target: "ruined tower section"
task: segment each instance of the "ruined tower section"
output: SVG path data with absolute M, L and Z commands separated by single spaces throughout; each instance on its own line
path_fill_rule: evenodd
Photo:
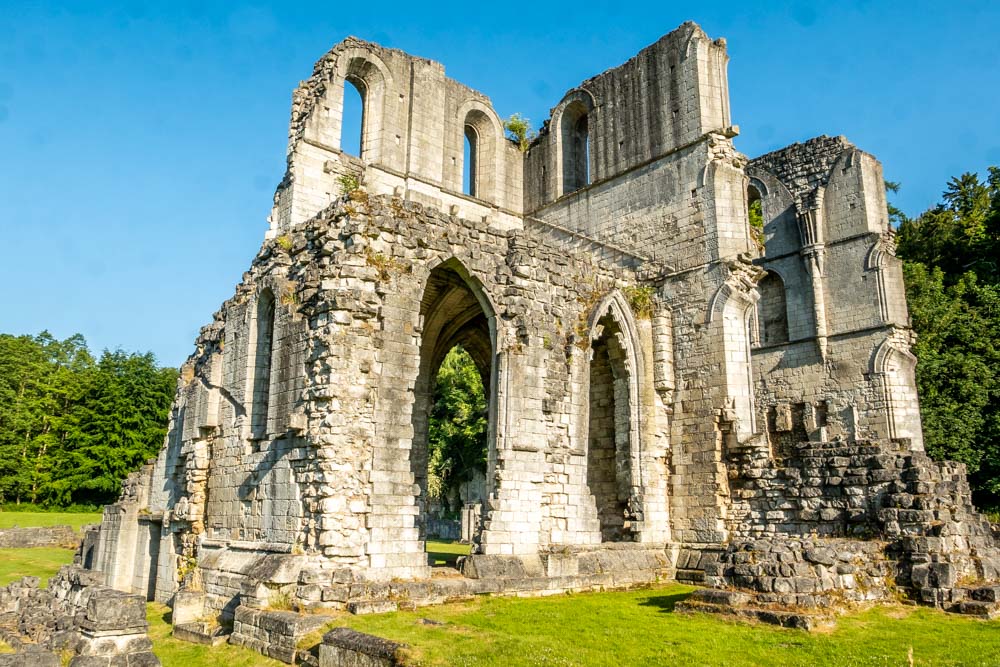
M 505 136 L 502 122 L 484 95 L 446 77 L 441 64 L 349 37 L 317 61 L 312 76 L 294 91 L 285 177 L 277 189 L 270 221 L 272 237 L 306 221 L 350 189 L 343 178 L 356 179 L 372 194 L 388 194 L 505 228 L 519 228 L 522 205 L 522 154 Z M 354 87 L 363 102 L 359 156 L 345 153 L 344 98 Z
M 685 543 L 710 543 L 725 540 L 726 481 L 723 448 L 754 436 L 755 424 L 747 327 L 756 294 L 753 284 L 760 271 L 749 262 L 751 243 L 744 200 L 744 157 L 735 151 L 731 141 L 738 131 L 730 121 L 725 41 L 710 39 L 698 26 L 687 22 L 624 64 L 588 80 L 566 94 L 525 159 L 526 226 L 536 220 L 622 248 L 642 257 L 648 284 L 657 288 L 651 323 L 653 385 L 660 427 L 672 468 L 670 517 L 674 538 Z
M 888 219 L 881 163 L 843 138 L 824 136 L 756 158 L 747 168 L 749 201 L 759 201 L 763 222 L 763 256 L 754 263 L 767 272 L 759 285 L 761 296 L 751 328 L 759 421 L 775 453 L 804 440 L 906 439 L 913 450 L 922 450 L 922 434 L 914 374 L 915 363 L 900 260 L 895 257 L 893 233 Z

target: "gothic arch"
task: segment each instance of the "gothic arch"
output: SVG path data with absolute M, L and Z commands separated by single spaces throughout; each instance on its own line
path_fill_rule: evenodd
M 268 286 L 259 290 L 250 314 L 251 320 L 248 354 L 247 411 L 249 415 L 250 437 L 255 440 L 265 439 L 268 433 L 273 359 L 276 339 L 276 300 L 273 289 Z
M 421 281 L 419 366 L 414 385 L 414 403 L 412 412 L 413 444 L 410 450 L 410 469 L 417 487 L 418 527 L 423 536 L 427 516 L 429 419 L 438 369 L 448 352 L 457 345 L 461 345 L 470 355 L 479 372 L 487 398 L 488 411 L 487 450 L 487 495 L 491 494 L 497 457 L 498 370 L 496 360 L 496 311 L 481 282 L 473 276 L 457 258 L 451 257 L 445 260 L 429 263 Z
M 590 314 L 588 330 L 590 345 L 586 427 L 587 485 L 598 516 L 602 541 L 629 541 L 637 538 L 633 521 L 643 514 L 642 414 L 639 384 L 643 376 L 643 360 L 634 316 L 623 294 L 616 290 L 604 298 Z
M 909 439 L 914 449 L 923 449 L 922 430 L 915 380 L 916 357 L 910 352 L 908 343 L 901 339 L 902 333 L 898 331 L 885 339 L 875 351 L 872 357 L 870 370 L 881 391 L 886 417 L 887 436 L 891 438 Z
M 473 185 L 472 191 L 467 194 L 476 198 L 500 205 L 503 177 L 503 126 L 495 111 L 478 100 L 469 100 L 458 107 L 458 117 L 462 130 L 468 136 L 470 131 L 474 133 L 475 141 L 469 156 L 473 161 L 473 167 L 470 171 L 470 180 Z
M 596 106 L 592 94 L 585 89 L 581 88 L 570 92 L 562 100 L 552 115 L 552 127 L 556 128 L 557 190 L 560 196 L 574 192 L 590 184 L 593 180 L 593 159 L 590 118 Z
M 392 86 L 392 77 L 389 69 L 378 56 L 363 49 L 352 47 L 343 50 L 337 54 L 336 65 L 328 79 L 321 84 L 322 97 L 310 103 L 306 136 L 322 145 L 339 151 L 342 147 L 343 116 L 345 85 L 354 85 L 361 95 L 363 103 L 361 147 L 359 158 L 369 163 L 382 161 L 381 131 L 386 113 L 386 93 Z
M 779 271 L 769 267 L 766 273 L 757 284 L 760 297 L 756 305 L 756 317 L 759 329 L 758 333 L 760 345 L 771 345 L 789 342 L 789 323 L 787 311 L 787 302 L 785 282 Z
M 763 232 L 765 249 L 763 253 L 764 257 L 773 257 L 797 251 L 803 246 L 801 232 L 796 216 L 794 200 L 787 187 L 772 174 L 751 164 L 746 170 L 748 185 L 756 188 L 760 194 L 764 227 Z
M 749 329 L 752 314 L 760 296 L 755 284 L 765 275 L 764 270 L 752 264 L 734 261 L 728 268 L 728 274 L 710 301 L 706 316 L 706 325 L 722 327 L 721 338 L 725 347 L 722 365 L 725 375 L 726 398 L 727 404 L 723 409 L 731 411 L 734 435 L 740 439 L 750 437 L 756 429 L 750 343 L 751 339 Z

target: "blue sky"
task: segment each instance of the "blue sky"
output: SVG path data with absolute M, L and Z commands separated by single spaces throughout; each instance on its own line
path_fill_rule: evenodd
M 291 91 L 326 50 L 349 33 L 444 63 L 448 75 L 489 95 L 501 116 L 520 112 L 539 125 L 564 92 L 584 79 L 620 63 L 687 19 L 697 21 L 710 36 L 727 38 L 733 121 L 742 128 L 736 147 L 751 157 L 819 134 L 842 134 L 883 161 L 887 177 L 904 185 L 895 202 L 912 215 L 935 203 L 948 177 L 1000 163 L 1000 3 L 922 2 L 753 2 L 549 3 L 318 3 L 100 2 L 28 3 L 0 2 L 0 229 L 4 252 L 0 267 L 0 333 L 35 333 L 46 328 L 59 337 L 82 332 L 93 347 L 153 351 L 163 364 L 179 364 L 192 350 L 196 333 L 238 283 L 263 238 L 274 188 L 283 172 Z

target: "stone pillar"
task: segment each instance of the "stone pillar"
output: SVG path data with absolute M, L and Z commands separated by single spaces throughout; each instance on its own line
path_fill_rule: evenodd
M 822 220 L 820 212 L 822 205 L 822 197 L 818 197 L 817 207 L 800 211 L 799 222 L 803 240 L 802 256 L 807 266 L 813 300 L 813 310 L 817 347 L 822 359 L 826 360 L 828 335 L 825 296 L 824 275 L 824 261 L 825 249 L 822 233 Z

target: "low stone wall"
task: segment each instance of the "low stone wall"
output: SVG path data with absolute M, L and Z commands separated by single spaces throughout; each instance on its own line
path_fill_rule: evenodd
M 896 565 L 884 553 L 884 542 L 841 539 L 793 539 L 774 538 L 731 543 L 714 564 L 707 566 L 705 583 L 717 588 L 731 587 L 753 592 L 756 603 L 811 608 L 842 606 L 846 603 L 872 603 L 891 598 Z
M 730 490 L 733 500 L 729 521 L 733 539 L 725 548 L 683 549 L 678 560 L 678 577 L 741 593 L 732 600 L 758 607 L 776 604 L 808 609 L 883 599 L 896 587 L 918 601 L 956 611 L 973 610 L 979 615 L 994 613 L 990 601 L 976 598 L 988 596 L 1000 578 L 1000 546 L 988 521 L 973 508 L 964 464 L 933 461 L 922 452 L 911 450 L 907 441 L 884 442 L 802 442 L 780 459 L 763 446 L 728 452 Z M 692 603 L 721 604 L 718 594 L 700 594 Z
M 672 577 L 674 570 L 665 544 L 609 543 L 596 548 L 581 547 L 567 548 L 530 557 L 476 555 L 459 558 L 459 571 L 448 577 L 435 577 L 428 580 L 377 582 L 363 580 L 349 570 L 327 571 L 303 570 L 293 591 L 295 603 L 306 609 L 345 609 L 354 613 L 375 613 L 435 604 L 486 594 L 497 595 L 541 595 L 592 590 L 623 589 Z
M 405 645 L 346 628 L 335 628 L 324 635 L 322 644 L 318 645 L 318 667 L 396 667 L 404 663 L 398 659 L 400 651 L 405 648 Z
M 240 606 L 236 610 L 230 643 L 247 647 L 267 656 L 289 664 L 295 664 L 297 658 L 306 652 L 298 650 L 298 644 L 303 637 L 321 628 L 331 620 L 328 616 L 301 614 L 289 611 L 263 610 Z
M 66 547 L 75 549 L 80 539 L 80 535 L 69 526 L 64 526 L 14 528 L 0 529 L 0 548 Z
M 249 574 L 241 591 L 242 604 L 236 608 L 230 643 L 241 645 L 290 664 L 296 661 L 310 665 L 352 665 L 378 667 L 393 665 L 386 651 L 371 653 L 360 650 L 343 637 L 333 644 L 334 648 L 304 651 L 298 647 L 304 637 L 332 620 L 321 613 L 328 609 L 346 610 L 354 614 L 382 613 L 465 599 L 480 595 L 541 596 L 567 592 L 624 589 L 653 583 L 672 576 L 671 560 L 666 545 L 622 543 L 590 547 L 568 548 L 532 558 L 478 555 L 463 558 L 459 569 L 427 580 L 377 582 L 354 579 L 350 570 L 321 573 L 307 568 L 300 571 L 297 585 L 284 583 L 296 569 L 297 555 L 273 556 L 268 564 L 259 564 L 255 571 L 268 580 L 258 580 Z M 185 621 L 202 614 L 205 594 L 182 591 L 177 598 L 183 602 Z M 190 623 L 182 625 L 182 634 L 192 629 L 192 641 L 204 641 L 204 631 Z M 292 603 L 297 611 L 282 611 L 263 608 L 279 600 Z M 326 653 L 328 662 L 323 663 L 321 650 Z
M 131 667 L 153 667 L 161 664 L 153 653 L 147 630 L 145 601 L 141 596 L 127 594 L 102 585 L 103 574 L 66 565 L 51 579 L 47 589 L 40 588 L 37 577 L 28 577 L 0 589 L 0 637 L 15 650 L 15 655 L 5 660 L 12 665 L 63 665 L 62 655 L 70 655 L 69 667 L 115 667 L 122 664 Z

